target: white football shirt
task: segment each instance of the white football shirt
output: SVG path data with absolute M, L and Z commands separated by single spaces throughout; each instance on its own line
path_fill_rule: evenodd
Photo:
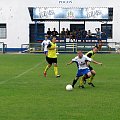
M 43 40 L 43 43 L 42 41 L 41 45 L 44 49 L 44 51 L 48 51 L 47 47 L 48 45 L 48 43 L 49 45 L 51 41 L 47 39 L 48 40 Z
M 71 60 L 77 64 L 78 69 L 84 69 L 88 68 L 87 63 L 86 65 L 86 61 L 90 61 L 91 62 L 93 60 L 85 55 L 83 55 L 82 58 L 80 58 L 77 56 Z

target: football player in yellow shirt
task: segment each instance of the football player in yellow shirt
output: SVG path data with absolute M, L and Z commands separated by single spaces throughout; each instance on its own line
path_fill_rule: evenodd
M 94 67 L 91 67 L 90 63 L 88 66 L 92 74 L 88 81 L 88 84 L 93 87 L 95 87 L 93 83 L 92 82 L 96 74 L 96 71 L 92 68 Z M 86 56 L 93 59 L 96 53 L 98 52 L 99 48 L 98 46 L 95 46 L 93 49 L 85 54 Z M 86 84 L 86 76 L 83 76 L 80 80 L 80 86 L 84 84 L 85 82 Z
M 56 47 L 57 47 L 56 44 L 56 37 L 53 37 L 50 43 L 47 47 L 48 49 L 48 53 L 46 57 L 46 62 L 47 60 L 48 64 L 45 69 L 44 72 L 44 76 L 46 77 L 48 69 L 52 66 L 53 63 L 54 65 L 54 71 L 56 78 L 61 76 L 58 74 L 57 60 Z

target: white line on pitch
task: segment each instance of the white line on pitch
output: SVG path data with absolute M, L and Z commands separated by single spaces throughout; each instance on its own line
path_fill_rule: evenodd
M 29 69 L 18 75 L 10 79 L 2 81 L 0 81 L 0 84 L 3 84 L 11 80 L 16 79 L 22 76 L 36 68 L 41 64 L 43 63 L 39 63 L 37 64 L 33 67 Z

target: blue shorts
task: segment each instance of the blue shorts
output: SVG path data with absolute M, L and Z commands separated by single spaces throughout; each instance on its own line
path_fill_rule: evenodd
M 48 52 L 49 51 L 44 51 L 44 54 L 47 54 Z
M 90 73 L 90 69 L 88 68 L 84 69 L 78 69 L 78 71 L 76 77 L 79 77 L 84 75 L 88 73 L 89 71 Z

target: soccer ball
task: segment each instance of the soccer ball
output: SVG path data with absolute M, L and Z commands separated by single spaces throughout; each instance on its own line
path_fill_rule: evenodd
M 73 90 L 73 89 L 72 85 L 68 84 L 66 87 L 66 90 L 69 91 Z

